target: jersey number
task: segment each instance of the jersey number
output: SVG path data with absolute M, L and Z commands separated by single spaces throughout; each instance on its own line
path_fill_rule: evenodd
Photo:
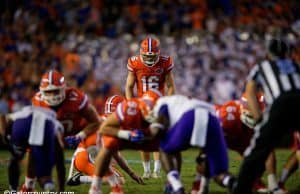
M 133 115 L 137 114 L 137 109 L 136 111 L 137 107 L 137 104 L 134 102 L 129 101 L 128 104 L 127 114 L 132 116 Z
M 236 119 L 235 118 L 234 114 L 237 110 L 236 111 L 236 107 L 233 106 L 230 106 L 226 107 L 227 114 L 228 113 L 226 118 L 228 121 Z
M 146 77 L 148 76 L 144 76 L 140 79 L 142 80 L 142 84 L 143 88 L 142 87 L 143 92 L 145 92 L 150 89 L 157 89 L 158 91 L 159 87 L 159 77 L 157 76 L 152 76 Z
M 59 122 L 61 122 L 61 123 L 64 127 L 65 132 L 71 132 L 73 128 L 74 124 L 72 120 L 63 120 Z

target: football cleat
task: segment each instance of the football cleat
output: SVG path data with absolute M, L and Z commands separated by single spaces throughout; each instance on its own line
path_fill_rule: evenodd
M 124 194 L 123 190 L 121 185 L 117 185 L 111 188 L 112 189 L 110 193 L 111 194 Z
M 87 194 L 102 194 L 102 191 L 99 189 L 93 186 L 91 186 L 90 190 L 89 188 L 89 193 Z
M 258 192 L 259 193 L 267 193 L 268 191 L 268 189 L 264 182 L 260 179 L 257 179 L 254 183 L 253 187 L 254 191 Z
M 170 194 L 186 194 L 184 188 L 180 188 L 179 190 L 175 191 L 174 191 Z
M 198 180 L 195 180 L 192 185 L 192 187 L 191 194 L 198 194 L 198 192 L 200 188 L 200 182 L 202 181 Z
M 164 193 L 162 194 L 186 194 L 185 190 L 183 189 L 185 188 L 183 188 L 178 189 L 180 190 L 174 191 L 170 183 L 168 182 L 167 182 L 164 189 Z
M 160 172 L 153 172 L 151 176 L 153 178 L 158 179 L 156 178 L 161 178 Z
M 279 188 L 287 193 L 288 193 L 287 189 L 285 187 L 284 183 L 280 182 L 278 184 Z
M 32 188 L 27 188 L 25 184 L 23 184 L 20 189 L 20 193 L 34 192 L 35 190 Z
M 149 172 L 144 172 L 142 176 L 143 179 L 147 179 L 151 178 L 151 173 Z
M 209 192 L 209 185 L 207 184 L 204 186 L 202 186 L 202 190 L 200 189 L 201 187 L 201 181 L 199 180 L 195 180 L 193 183 L 192 187 L 191 194 L 208 194 Z
M 80 180 L 80 176 L 82 176 L 82 173 L 79 172 L 75 174 L 69 179 L 68 179 L 66 184 L 70 186 L 76 186 L 81 184 Z
M 170 183 L 166 183 L 165 187 L 164 188 L 164 194 L 172 194 L 173 190 L 171 184 Z
M 287 194 L 287 191 L 285 191 L 282 189 L 278 187 L 279 188 L 276 188 L 268 192 L 270 194 Z
M 125 182 L 125 177 L 121 176 L 118 177 L 119 184 L 124 185 L 126 181 Z

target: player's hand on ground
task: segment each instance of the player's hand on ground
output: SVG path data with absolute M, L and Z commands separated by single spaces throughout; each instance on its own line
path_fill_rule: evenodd
M 139 184 L 140 184 L 144 185 L 145 183 L 142 177 L 139 176 L 134 173 L 131 173 L 130 175 L 133 180 L 134 180 Z

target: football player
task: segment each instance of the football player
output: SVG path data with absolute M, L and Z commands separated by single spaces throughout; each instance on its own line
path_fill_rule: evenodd
M 145 111 L 146 103 L 153 104 L 161 95 L 160 91 L 154 90 L 149 90 L 145 92 L 141 98 L 135 98 L 128 100 L 124 101 L 118 105 L 116 111 L 107 117 L 107 119 L 101 124 L 100 128 L 100 132 L 102 140 L 103 145 L 96 158 L 95 169 L 95 175 L 92 182 L 89 192 L 91 194 L 102 194 L 101 188 L 102 182 L 106 172 L 108 170 L 111 158 L 117 152 L 122 149 L 129 149 L 149 151 L 158 151 L 158 147 L 159 143 L 158 139 L 154 139 L 150 141 L 146 141 L 142 143 L 137 143 L 146 138 L 149 133 L 149 124 L 143 114 Z
M 140 45 L 139 55 L 133 56 L 128 59 L 127 68 L 128 72 L 125 90 L 125 95 L 128 100 L 134 97 L 134 88 L 136 84 L 137 97 L 141 97 L 144 93 L 150 89 L 155 89 L 159 90 L 162 94 L 167 95 L 171 95 L 175 93 L 175 89 L 172 70 L 174 66 L 172 58 L 169 56 L 164 56 L 160 54 L 160 43 L 158 39 L 151 37 L 147 37 L 143 39 Z M 154 170 L 151 176 L 150 163 L 150 153 L 146 152 L 141 152 L 141 158 L 143 162 L 144 173 L 143 174 L 143 178 L 151 178 L 149 177 L 158 178 L 160 175 L 160 170 L 161 166 L 158 152 L 154 152 Z
M 67 182 L 68 185 L 73 186 L 78 185 L 81 183 L 91 183 L 92 177 L 94 175 L 95 165 L 94 167 L 95 162 L 95 158 L 97 154 L 101 148 L 102 143 L 99 134 L 96 132 L 81 141 L 72 157 L 72 161 L 69 174 L 69 179 Z M 121 184 L 124 184 L 125 180 L 121 173 L 116 169 L 116 163 L 118 163 L 124 171 L 126 171 L 130 177 L 138 183 L 143 184 L 142 178 L 136 175 L 133 171 L 127 164 L 125 160 L 118 151 L 113 156 L 115 162 L 111 162 L 108 174 L 103 178 L 111 185 L 113 194 L 122 193 L 122 189 Z M 125 98 L 121 96 L 117 95 L 113 95 L 106 100 L 105 105 L 105 111 L 103 117 L 104 119 L 114 112 L 115 112 L 116 106 L 124 100 Z M 71 174 L 73 170 L 73 166 L 78 172 L 71 178 Z M 116 176 L 119 179 L 116 182 Z
M 216 106 L 216 111 L 219 118 L 221 122 L 222 130 L 223 128 L 225 138 L 228 148 L 237 152 L 243 157 L 243 153 L 248 146 L 250 142 L 251 138 L 253 134 L 253 129 L 256 123 L 251 116 L 251 113 L 249 112 L 247 100 L 244 94 L 239 100 L 234 100 L 227 102 L 220 106 Z M 266 162 L 266 166 L 269 176 L 270 184 L 276 184 L 275 177 L 275 154 L 276 153 L 272 152 L 269 157 L 268 161 Z M 267 192 L 268 190 L 264 184 L 259 177 L 255 183 L 254 190 L 260 192 Z M 257 96 L 260 104 L 260 107 L 263 111 L 265 104 L 264 97 L 260 92 Z
M 150 126 L 151 135 L 155 137 L 160 137 L 160 146 L 162 161 L 165 171 L 166 169 L 168 183 L 171 185 L 171 189 L 165 191 L 168 193 L 177 194 L 183 194 L 185 193 L 183 185 L 180 178 L 180 173 L 176 167 L 177 163 L 174 159 L 174 154 L 192 147 L 200 148 L 199 150 L 199 154 L 196 158 L 197 163 L 202 162 L 202 156 L 203 152 L 206 156 L 207 171 L 206 176 L 211 177 L 221 186 L 231 189 L 236 179 L 232 175 L 228 173 L 228 162 L 227 149 L 223 133 L 218 118 L 215 114 L 214 106 L 205 102 L 195 99 L 180 95 L 174 95 L 172 96 L 165 96 L 158 99 L 151 114 L 151 107 L 149 115 L 153 115 L 152 122 Z
M 89 134 L 96 130 L 101 120 L 94 106 L 90 103 L 86 94 L 78 89 L 71 87 L 67 87 L 64 77 L 61 73 L 55 70 L 51 70 L 43 75 L 40 82 L 39 92 L 35 94 L 32 100 L 32 104 L 35 106 L 47 108 L 54 110 L 57 114 L 57 118 L 61 123 L 64 127 L 64 137 L 69 136 L 76 135 L 79 139 L 83 139 Z M 64 190 L 65 179 L 65 175 L 66 171 L 64 165 L 62 166 L 64 159 L 64 155 L 62 151 L 61 152 L 57 151 L 56 163 L 57 173 L 59 181 L 59 190 L 62 191 Z M 34 189 L 35 175 L 32 171 L 28 170 L 25 180 L 25 183 L 22 187 L 21 191 L 31 191 Z M 29 159 L 30 157 L 30 151 L 29 153 Z M 31 163 L 29 161 L 29 166 Z
M 8 168 L 8 173 L 10 190 L 17 192 L 20 173 L 20 165 L 19 161 L 23 159 L 27 149 L 30 148 L 31 152 L 32 161 L 34 164 L 34 170 L 36 173 L 37 179 L 42 189 L 46 191 L 53 191 L 55 187 L 51 175 L 52 169 L 54 165 L 55 151 L 56 148 L 62 149 L 63 143 L 62 138 L 63 126 L 57 121 L 55 112 L 48 109 L 40 108 L 31 106 L 27 106 L 17 112 L 5 115 L 0 115 L 0 135 L 6 137 L 7 142 L 9 145 L 12 156 Z
M 252 117 L 248 107 L 247 99 L 244 93 L 239 100 L 234 100 L 227 102 L 222 105 L 216 105 L 216 112 L 218 117 L 219 117 L 224 134 L 226 142 L 228 148 L 237 152 L 242 156 L 249 144 L 251 139 L 254 132 L 255 121 Z M 265 193 L 271 190 L 277 189 L 279 194 L 279 192 L 285 192 L 280 189 L 276 179 L 276 161 L 275 154 L 273 151 L 269 156 L 266 162 L 266 169 L 268 176 L 268 188 L 265 186 L 259 176 L 256 181 L 253 188 L 256 192 Z M 206 193 L 208 181 L 205 177 L 201 176 L 202 173 L 198 173 L 193 184 L 192 194 Z M 260 92 L 257 97 L 260 107 L 263 110 L 265 106 L 264 97 Z

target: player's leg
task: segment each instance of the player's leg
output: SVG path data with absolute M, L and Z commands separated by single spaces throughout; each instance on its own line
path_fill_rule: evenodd
M 161 160 L 163 168 L 167 174 L 168 181 L 172 186 L 173 192 L 184 192 L 183 185 L 181 181 L 179 172 L 180 168 L 180 162 L 173 158 L 177 158 L 179 159 L 182 157 L 178 157 L 180 152 L 191 147 L 190 142 L 194 126 L 195 117 L 194 114 L 194 109 L 184 114 L 178 122 L 172 128 L 167 131 L 166 135 L 162 138 L 160 142 L 161 154 Z
M 34 171 L 34 164 L 35 166 L 32 156 L 32 152 L 29 148 L 27 151 L 27 156 L 26 171 L 25 182 L 22 186 L 21 191 L 34 191 L 35 187 L 36 179 L 36 175 Z
M 176 169 L 180 172 L 181 172 L 182 158 L 181 152 L 176 153 L 174 154 L 175 162 L 175 169 Z
M 153 178 L 160 178 L 161 164 L 160 157 L 160 153 L 158 152 L 153 152 L 154 163 L 154 167 L 152 175 Z
M 176 192 L 180 193 L 181 191 L 183 194 L 183 185 L 180 178 L 180 174 L 178 170 L 176 168 L 177 163 L 176 165 L 175 159 L 177 154 L 178 153 L 168 154 L 164 152 L 161 152 L 161 158 L 162 166 L 167 175 L 167 179 L 168 183 L 166 186 L 165 191 L 165 193 L 170 194 L 168 193 Z
M 143 178 L 147 179 L 151 177 L 151 167 L 150 152 L 141 151 L 140 154 L 141 154 L 141 158 L 144 171 L 142 177 Z
M 47 148 L 45 149 L 45 146 L 32 146 L 32 152 L 34 164 L 35 164 L 35 168 L 37 179 L 41 187 L 44 191 L 54 191 L 55 188 L 54 183 L 52 179 L 51 172 L 54 165 L 54 160 L 55 162 L 54 156 L 55 158 L 54 149 L 55 149 L 53 146 L 53 150 L 52 154 L 48 152 L 46 152 L 43 150 L 49 150 L 49 148 Z M 47 158 L 46 160 L 44 159 Z
M 264 165 L 263 165 L 271 150 L 273 150 L 276 144 L 281 140 L 284 135 L 288 133 L 292 133 L 292 129 L 299 129 L 300 125 L 298 115 L 300 114 L 299 109 L 300 105 L 299 101 L 299 95 L 291 93 L 284 95 L 274 102 L 270 110 L 264 113 L 262 122 L 256 125 L 255 129 L 255 133 L 251 141 L 250 145 L 245 152 L 245 159 L 242 164 L 238 179 L 238 183 L 236 189 L 234 193 L 242 193 L 246 194 L 252 192 L 249 188 L 253 182 L 253 177 L 262 172 Z
M 291 175 L 298 169 L 298 163 L 297 159 L 296 154 L 297 151 L 293 151 L 290 155 L 283 167 L 281 171 L 281 174 L 279 180 L 279 186 L 281 189 L 285 189 L 284 187 L 285 183 L 290 176 Z
M 204 155 L 202 148 L 196 158 L 196 174 L 192 185 L 192 189 L 191 194 L 197 194 L 208 193 L 209 185 L 208 170 L 207 165 L 207 161 L 205 153 Z
M 279 184 L 280 188 L 284 189 L 284 185 L 287 179 L 299 168 L 300 168 L 300 136 L 299 132 L 295 132 L 294 135 L 294 145 L 292 149 L 295 149 L 290 155 L 288 159 L 284 165 L 283 169 L 282 169 L 279 181 Z M 298 155 L 298 159 L 297 157 Z
M 268 190 L 271 191 L 275 190 L 279 190 L 279 187 L 278 182 L 276 176 L 276 160 L 275 151 L 273 150 L 269 155 L 267 159 L 265 164 L 266 166 L 267 177 L 268 183 Z
M 19 183 L 20 171 L 20 159 L 19 159 L 16 157 L 12 156 L 10 159 L 8 166 L 8 174 L 9 184 L 10 190 L 15 191 L 17 191 Z
M 64 191 L 65 189 L 66 171 L 66 169 L 64 163 L 65 160 L 64 153 L 63 149 L 61 149 L 61 146 L 58 140 L 56 138 L 55 143 L 55 150 L 56 148 L 55 155 L 56 153 L 55 161 L 57 177 L 58 187 L 59 191 Z
M 44 152 L 43 149 L 45 149 L 41 146 L 34 146 L 33 148 L 32 146 L 33 152 L 33 159 L 35 164 L 35 168 L 37 179 L 41 187 L 44 191 L 54 191 L 55 188 L 54 183 L 52 179 L 51 172 L 54 165 L 54 152 L 52 156 L 48 153 L 42 153 Z M 43 160 L 46 158 L 47 158 L 47 160 Z
M 122 172 L 118 169 L 117 164 L 113 159 L 110 164 L 110 168 L 112 172 L 118 179 L 118 183 L 122 185 L 126 184 L 125 183 L 125 178 Z M 123 169 L 121 166 L 120 167 Z
M 72 159 L 73 165 L 77 172 L 67 180 L 67 185 L 74 186 L 78 185 L 81 183 L 91 183 L 93 174 L 94 174 L 94 165 L 89 159 L 89 155 L 88 151 L 84 148 L 77 148 L 77 149 L 74 154 Z
M 10 143 L 10 150 L 12 154 L 12 158 L 9 165 L 9 181 L 10 185 L 16 189 L 16 187 L 18 187 L 19 176 L 20 174 L 19 163 L 23 158 L 27 148 L 27 139 L 30 133 L 31 117 L 30 117 L 22 119 L 18 119 L 13 123 L 12 127 L 12 131 Z M 35 175 L 33 171 L 33 167 L 31 159 L 31 156 L 28 156 L 27 169 L 27 175 L 25 179 L 25 183 L 22 185 L 21 190 L 22 191 L 26 192 L 30 192 L 34 190 L 35 180 Z
M 32 160 L 34 164 L 34 171 L 37 177 L 39 183 L 41 187 L 44 191 L 54 191 L 55 188 L 54 183 L 52 179 L 52 170 L 54 166 L 55 162 L 55 154 L 58 150 L 59 148 L 62 152 L 62 148 L 61 146 L 57 147 L 56 144 L 56 140 L 57 138 L 55 129 L 53 127 L 54 125 L 49 121 L 47 121 L 45 125 L 44 133 L 47 134 L 44 138 L 43 143 L 42 145 L 31 145 Z
M 248 128 L 247 127 L 239 137 L 238 135 L 238 140 L 236 141 L 235 142 L 236 138 L 234 141 L 227 141 L 227 139 L 225 137 L 228 148 L 233 150 L 239 153 L 242 158 L 244 152 L 247 148 L 253 135 L 253 129 Z M 259 193 L 264 193 L 268 192 L 268 188 L 267 186 L 262 179 L 262 175 L 264 174 L 262 174 L 258 177 L 256 178 L 253 186 L 253 190 Z
M 206 155 L 206 159 L 207 163 L 206 168 L 206 172 L 208 178 L 213 177 L 216 182 L 216 183 L 231 190 L 235 181 L 235 178 L 228 172 L 229 166 L 229 161 L 227 153 L 227 148 L 224 137 L 223 131 L 219 123 L 218 118 L 210 114 L 209 113 L 208 120 L 206 142 L 205 146 L 203 150 Z
M 18 150 L 18 146 L 16 146 L 14 142 L 11 142 L 9 149 L 11 153 L 11 157 L 8 166 L 8 177 L 10 189 L 13 191 L 17 191 L 19 185 L 20 169 L 20 163 L 23 158 L 26 151 L 24 148 L 24 146 L 20 146 Z
M 281 120 L 275 115 L 272 117 L 267 114 L 264 117 L 263 121 L 256 125 L 255 129 L 255 133 L 248 148 L 246 149 L 245 153 L 245 158 L 241 166 L 238 178 L 238 183 L 235 189 L 234 193 L 236 194 L 241 193 L 248 194 L 252 193 L 252 188 L 254 180 L 262 174 L 265 169 L 265 162 L 267 158 L 284 132 L 284 127 Z
M 103 178 L 109 170 L 109 166 L 113 153 L 113 151 L 111 150 L 106 148 L 102 148 L 99 152 L 96 158 L 95 167 L 95 174 L 93 178 L 91 186 L 89 192 L 91 194 L 96 194 L 101 193 L 101 189 L 102 181 Z
M 109 168 L 104 177 L 102 178 L 103 182 L 107 182 L 111 188 L 111 194 L 119 194 L 123 193 L 123 191 L 121 183 L 119 178 L 120 178 L 119 174 L 115 171 L 115 169 L 110 166 L 109 167 Z
M 101 194 L 101 187 L 103 180 L 103 179 L 107 174 L 111 172 L 110 169 L 110 164 L 112 157 L 119 149 L 121 147 L 125 148 L 126 146 L 122 145 L 122 140 L 118 139 L 118 138 L 110 136 L 102 136 L 102 144 L 103 146 L 98 153 L 95 162 L 95 172 L 89 192 L 91 194 Z M 115 193 L 122 193 L 122 188 L 118 187 L 118 192 L 114 192 L 113 187 L 112 188 L 112 192 Z

